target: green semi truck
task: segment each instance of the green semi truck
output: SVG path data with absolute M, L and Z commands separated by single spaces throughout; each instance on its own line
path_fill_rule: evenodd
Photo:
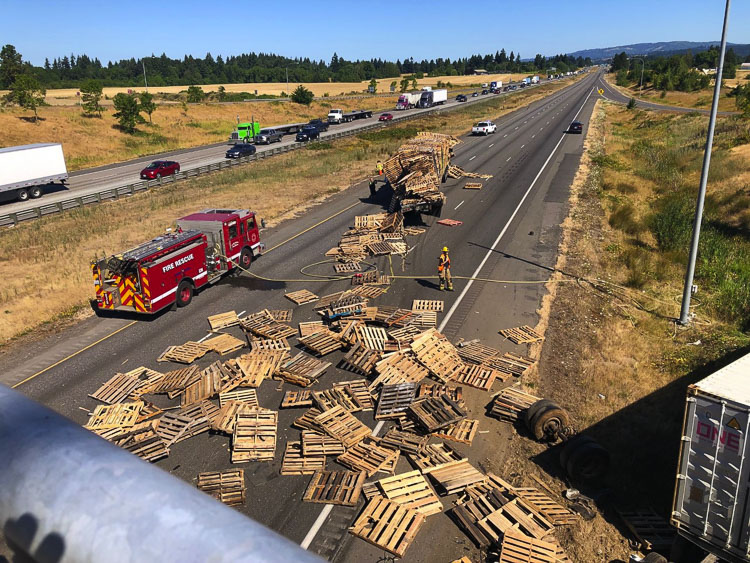
M 244 123 L 238 123 L 236 129 L 231 133 L 229 141 L 235 143 L 243 143 L 241 142 L 249 143 L 253 142 L 254 138 L 261 130 L 259 122 L 246 122 Z

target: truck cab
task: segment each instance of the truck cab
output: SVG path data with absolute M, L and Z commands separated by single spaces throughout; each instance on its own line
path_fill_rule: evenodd
M 230 142 L 239 143 L 250 143 L 254 141 L 255 136 L 259 134 L 261 129 L 258 121 L 252 122 L 238 123 L 236 130 L 230 135 Z
M 343 120 L 343 109 L 331 109 L 327 116 L 327 120 L 329 124 L 340 124 Z

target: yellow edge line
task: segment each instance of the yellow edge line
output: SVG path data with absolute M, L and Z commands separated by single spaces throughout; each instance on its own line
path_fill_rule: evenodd
M 264 255 L 276 249 L 300 236 L 322 224 L 330 220 L 360 204 L 362 202 L 357 202 L 326 218 L 311 226 L 269 249 L 264 252 Z
M 19 382 L 13 385 L 11 388 L 16 388 L 55 367 L 74 357 L 98 344 L 137 323 L 139 321 L 131 321 L 130 323 L 120 328 L 96 341 L 73 353 L 49 366 Z

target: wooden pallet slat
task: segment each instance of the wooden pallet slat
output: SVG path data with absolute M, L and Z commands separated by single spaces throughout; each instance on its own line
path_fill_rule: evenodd
M 447 463 L 430 470 L 428 474 L 439 484 L 444 494 L 449 495 L 462 491 L 467 487 L 486 480 L 486 476 L 475 468 L 466 460 Z
M 318 296 L 308 290 L 304 289 L 298 291 L 286 293 L 285 297 L 293 302 L 298 305 L 302 305 L 308 303 L 316 301 L 319 299 Z
M 365 471 L 332 471 L 320 470 L 315 472 L 303 495 L 303 501 L 317 503 L 325 503 L 346 506 L 356 506 L 359 500 L 366 475 Z
M 466 182 L 464 185 L 464 189 L 471 189 L 478 190 L 482 188 L 483 184 L 480 182 Z
M 237 413 L 232 442 L 231 462 L 235 463 L 251 461 L 273 461 L 275 453 L 278 418 L 278 412 L 260 408 L 257 408 L 249 412 Z
M 372 396 L 369 390 L 366 380 L 360 379 L 361 380 L 343 381 L 332 384 L 334 388 L 346 387 L 356 400 L 363 411 L 370 411 L 374 409 L 375 404 Z
M 471 445 L 478 429 L 479 421 L 475 419 L 465 419 L 434 433 L 434 435 L 447 440 Z
M 205 340 L 202 344 L 206 346 L 211 350 L 222 356 L 238 350 L 245 346 L 245 342 L 229 334 L 222 334 Z
M 318 359 L 301 352 L 294 357 L 281 365 L 278 370 L 279 376 L 289 382 L 303 387 L 307 387 L 314 383 L 332 364 Z
M 370 477 L 380 470 L 391 474 L 400 456 L 398 451 L 382 446 L 376 439 L 368 438 L 347 449 L 345 453 L 336 458 L 337 462 L 356 471 L 365 471 L 368 477 Z
M 280 475 L 311 475 L 320 470 L 325 469 L 326 459 L 325 455 L 304 453 L 301 442 L 297 441 L 288 441 L 285 450 L 280 471 Z
M 129 403 L 117 403 L 110 405 L 98 405 L 93 412 L 84 427 L 90 430 L 104 430 L 114 428 L 128 428 L 135 425 L 139 415 L 140 411 L 144 405 L 143 400 Z
M 128 397 L 138 388 L 141 382 L 137 377 L 121 373 L 117 373 L 92 394 L 88 396 L 107 404 L 112 404 L 121 402 Z
M 311 392 L 310 390 L 290 390 L 285 392 L 280 408 L 296 408 L 313 407 L 313 402 Z
M 344 343 L 339 339 L 335 333 L 327 329 L 324 329 L 299 339 L 300 344 L 317 355 L 323 356 L 338 350 L 344 347 Z
M 246 489 L 243 469 L 229 469 L 231 470 L 216 472 L 205 472 L 199 473 L 197 480 L 197 488 L 228 506 L 239 506 L 244 504 L 246 499 Z
M 383 385 L 381 391 L 375 416 L 375 420 L 385 420 L 399 417 L 407 411 L 414 400 L 416 395 L 417 383 L 402 383 Z
M 427 432 L 432 433 L 458 422 L 466 417 L 466 411 L 445 395 L 441 395 L 437 397 L 427 397 L 414 402 L 409 407 L 410 412 Z
M 415 510 L 425 516 L 441 513 L 443 509 L 442 503 L 435 492 L 424 477 L 418 470 L 408 472 L 381 479 L 377 482 L 385 497 L 401 505 Z
M 234 311 L 227 312 L 209 316 L 207 319 L 212 331 L 216 331 L 238 325 L 240 321 L 236 312 Z
M 327 434 L 321 433 L 311 430 L 302 430 L 302 436 L 301 445 L 304 455 L 321 455 L 325 456 L 332 455 L 338 456 L 345 452 L 345 447 L 338 439 L 334 438 Z
M 424 522 L 425 517 L 415 510 L 407 508 L 387 499 L 377 497 L 367 503 L 364 510 L 349 529 L 350 533 L 398 557 L 402 557 Z
M 327 433 L 334 438 L 342 442 L 346 448 L 352 447 L 367 437 L 371 435 L 371 429 L 357 419 L 348 411 L 341 406 L 337 405 L 317 416 L 315 422 Z
M 464 364 L 462 368 L 456 377 L 454 381 L 485 391 L 490 391 L 494 383 L 498 376 L 499 372 L 487 366 L 471 364 Z
M 444 300 L 432 300 L 414 299 L 412 305 L 412 310 L 414 311 L 421 312 L 426 311 L 443 312 L 444 308 Z
M 499 331 L 500 334 L 511 341 L 516 344 L 524 344 L 537 342 L 543 340 L 543 336 L 536 332 L 534 329 L 527 325 L 507 329 L 503 329 Z
M 250 405 L 255 407 L 259 407 L 256 389 L 251 388 L 247 389 L 239 389 L 220 393 L 219 396 L 220 407 L 222 407 L 229 401 L 236 401 Z

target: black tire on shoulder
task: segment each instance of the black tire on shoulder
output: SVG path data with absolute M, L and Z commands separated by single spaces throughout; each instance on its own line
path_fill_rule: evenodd
M 531 432 L 533 432 L 533 428 L 532 423 L 534 417 L 539 410 L 544 407 L 554 404 L 554 402 L 548 399 L 540 399 L 527 408 L 524 414 L 524 422 L 527 429 Z
M 179 284 L 177 289 L 176 302 L 177 307 L 184 307 L 190 304 L 194 295 L 194 288 L 192 283 L 186 280 L 182 280 Z
M 605 476 L 609 469 L 610 461 L 609 453 L 597 442 L 593 441 L 591 443 L 583 444 L 572 453 L 568 459 L 565 469 L 570 478 L 579 482 L 587 482 L 600 480 Z
M 560 453 L 559 459 L 561 467 L 565 470 L 567 463 L 567 461 L 576 449 L 584 444 L 595 442 L 589 435 L 579 434 L 571 438 L 563 444 Z
M 551 441 L 556 440 L 563 429 L 570 426 L 570 418 L 567 412 L 557 404 L 553 404 L 538 410 L 532 422 L 532 431 L 537 440 L 544 441 Z
M 656 552 L 651 552 L 642 559 L 642 563 L 668 563 L 668 559 Z

